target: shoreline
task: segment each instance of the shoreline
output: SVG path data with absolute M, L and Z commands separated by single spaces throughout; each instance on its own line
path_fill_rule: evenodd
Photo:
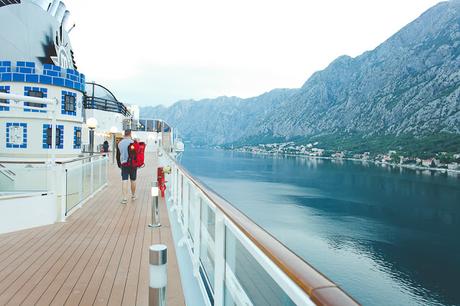
M 258 155 L 276 156 L 277 155 L 284 156 L 297 157 L 301 157 L 313 159 L 335 160 L 350 161 L 354 161 L 364 163 L 372 163 L 376 165 L 381 165 L 390 166 L 408 169 L 415 170 L 415 171 L 420 170 L 424 171 L 425 170 L 438 172 L 448 174 L 446 173 L 460 174 L 460 170 L 456 170 L 441 168 L 434 168 L 414 165 L 410 165 L 398 164 L 384 162 L 372 160 L 367 160 L 351 158 L 338 158 L 322 156 L 312 156 L 299 154 L 285 153 L 279 153 L 257 152 L 240 151 L 234 150 L 229 150 L 234 152 L 247 153 Z

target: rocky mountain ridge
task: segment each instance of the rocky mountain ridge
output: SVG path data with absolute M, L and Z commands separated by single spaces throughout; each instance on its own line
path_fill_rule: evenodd
M 397 137 L 401 135 L 411 135 L 419 137 L 440 133 L 460 134 L 460 0 L 453 0 L 437 4 L 372 51 L 368 51 L 357 57 L 341 56 L 331 63 L 327 68 L 312 75 L 300 89 L 277 89 L 254 98 L 222 97 L 197 101 L 180 101 L 167 108 L 161 106 L 141 108 L 142 117 L 156 117 L 163 118 L 179 130 L 183 138 L 197 144 L 219 145 L 233 143 L 269 142 L 276 140 L 307 139 L 325 137 L 332 135 L 358 135 L 362 138 L 386 135 Z

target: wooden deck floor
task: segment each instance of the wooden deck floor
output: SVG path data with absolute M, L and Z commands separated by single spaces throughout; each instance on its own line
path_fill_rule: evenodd
M 6 234 L 0 236 L 0 305 L 135 305 L 139 306 L 148 304 L 148 248 L 151 244 L 162 243 L 168 245 L 168 305 L 185 305 L 168 216 L 164 202 L 160 203 L 161 222 L 163 226 L 159 229 L 150 230 L 147 226 L 151 217 L 151 203 L 150 188 L 152 179 L 156 174 L 156 165 L 151 156 L 146 159 L 149 165 L 138 171 L 138 199 L 134 201 L 129 200 L 127 205 L 120 204 L 121 194 L 119 169 L 112 165 L 109 170 L 109 185 L 67 219 L 67 222 Z

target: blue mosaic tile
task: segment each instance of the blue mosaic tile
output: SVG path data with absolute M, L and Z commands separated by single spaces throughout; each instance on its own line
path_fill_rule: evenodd
M 44 74 L 49 76 L 56 77 L 60 76 L 60 73 L 57 72 L 52 70 L 46 70 L 45 69 Z
M 65 87 L 73 88 L 74 86 L 74 85 L 73 81 L 66 79 L 65 80 Z
M 39 76 L 35 74 L 28 74 L 30 75 L 26 75 L 26 82 L 33 83 L 38 83 L 39 81 Z
M 54 84 L 52 85 L 58 86 L 62 86 L 63 88 L 64 84 L 64 79 L 62 78 L 54 77 L 52 83 Z
M 25 75 L 23 74 L 17 73 L 13 73 L 13 81 L 16 82 L 25 82 Z
M 4 81 L 12 81 L 12 73 L 2 73 L 1 76 L 1 80 Z
M 40 79 L 40 83 L 45 84 L 51 85 L 52 83 L 52 78 L 48 76 L 41 75 L 39 78 Z
M 35 73 L 35 69 L 31 68 L 29 68 L 17 67 L 16 72 L 26 74 L 30 74 Z

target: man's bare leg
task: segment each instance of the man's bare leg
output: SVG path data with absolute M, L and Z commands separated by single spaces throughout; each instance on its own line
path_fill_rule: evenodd
M 136 192 L 136 181 L 131 180 L 131 191 L 132 199 L 135 200 L 136 198 L 135 194 Z
M 128 181 L 127 180 L 123 180 L 122 183 L 122 193 L 123 197 L 122 200 L 122 204 L 126 204 L 127 202 L 128 185 Z

